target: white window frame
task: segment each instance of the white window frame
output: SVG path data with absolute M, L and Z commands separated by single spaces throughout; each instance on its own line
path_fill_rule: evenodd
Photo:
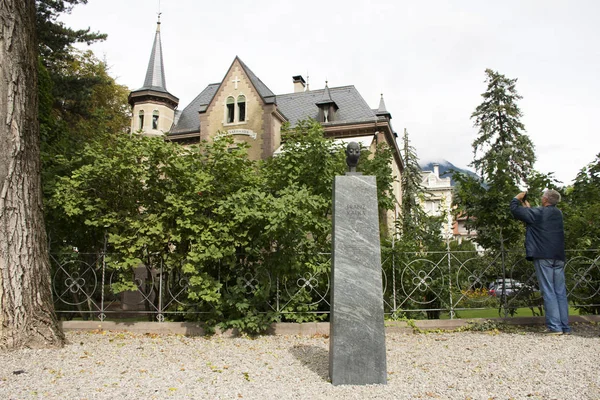
M 225 98 L 224 107 L 224 120 L 223 124 L 227 126 L 245 124 L 248 122 L 248 97 L 243 93 L 235 95 L 229 95 Z M 244 98 L 244 112 L 245 116 L 244 120 L 240 120 L 240 115 L 239 102 L 240 98 Z M 233 118 L 232 122 L 229 122 L 229 112 L 228 105 L 233 104 Z M 233 103 L 229 103 L 228 104 L 229 99 L 233 99 Z

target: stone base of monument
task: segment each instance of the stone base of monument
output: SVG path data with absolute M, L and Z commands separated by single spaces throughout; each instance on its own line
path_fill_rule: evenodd
M 381 262 L 376 182 L 375 177 L 353 174 L 335 177 L 334 188 L 332 285 L 331 292 L 329 371 L 332 384 L 337 385 L 387 384 L 387 375 Z

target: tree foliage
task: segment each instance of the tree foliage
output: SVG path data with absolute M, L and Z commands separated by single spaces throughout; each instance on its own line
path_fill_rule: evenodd
M 38 40 L 39 54 L 44 61 L 46 67 L 58 65 L 70 60 L 72 56 L 72 46 L 77 43 L 82 43 L 91 44 L 97 41 L 106 39 L 107 35 L 96 32 L 91 32 L 90 28 L 79 30 L 75 30 L 68 27 L 58 19 L 60 14 L 66 14 L 70 13 L 75 5 L 82 4 L 87 4 L 87 0 L 36 0 L 36 31 Z
M 593 161 L 580 170 L 571 187 L 566 188 L 563 200 L 563 205 L 565 217 L 566 233 L 566 247 L 570 249 L 600 249 L 600 226 L 597 222 L 597 218 L 600 213 L 600 155 L 599 153 Z
M 535 161 L 534 145 L 525 133 L 524 125 L 520 121 L 522 114 L 517 104 L 521 98 L 516 89 L 516 79 L 510 79 L 499 73 L 488 69 L 486 73 L 487 90 L 482 94 L 483 102 L 476 108 L 471 117 L 479 131 L 478 136 L 473 143 L 474 159 L 471 164 L 479 175 L 478 178 L 462 174 L 454 174 L 457 185 L 454 201 L 457 207 L 456 212 L 468 218 L 467 227 L 477 231 L 477 242 L 486 248 L 499 248 L 501 244 L 505 246 L 511 246 L 522 240 L 522 226 L 511 217 L 508 206 L 511 198 L 520 191 L 518 187 L 529 184 L 528 178 L 533 172 L 532 168 Z
M 46 199 L 50 198 L 51 193 L 55 190 L 59 177 L 66 176 L 86 162 L 84 147 L 93 140 L 114 140 L 109 137 L 124 132 L 129 125 L 130 117 L 127 103 L 128 89 L 116 83 L 109 73 L 106 63 L 99 60 L 90 51 L 82 52 L 73 47 L 78 43 L 91 43 L 104 39 L 106 35 L 90 32 L 90 28 L 83 30 L 72 30 L 57 20 L 60 14 L 69 13 L 75 5 L 86 4 L 88 0 L 36 0 L 36 29 L 38 37 L 38 88 L 39 110 L 38 117 L 40 128 L 43 188 Z M 63 244 L 64 215 L 46 212 L 46 220 L 52 248 L 56 249 Z M 77 226 L 73 232 L 78 232 L 83 227 Z
M 36 31 L 38 39 L 38 52 L 39 56 L 38 71 L 40 76 L 39 95 L 41 105 L 40 110 L 40 120 L 42 124 L 42 136 L 47 143 L 60 136 L 60 131 L 70 131 L 72 124 L 81 123 L 81 119 L 94 120 L 96 105 L 91 98 L 95 95 L 98 102 L 97 86 L 105 86 L 110 82 L 114 87 L 114 80 L 108 76 L 106 65 L 100 62 L 89 52 L 83 54 L 73 47 L 78 43 L 90 44 L 105 39 L 107 35 L 89 31 L 91 29 L 73 30 L 57 19 L 61 14 L 70 13 L 75 5 L 86 4 L 88 0 L 36 0 Z M 105 102 L 123 99 L 111 92 L 111 97 L 104 96 Z M 80 134 L 81 130 L 75 129 L 74 135 Z M 94 128 L 102 127 L 104 121 Z M 114 128 L 109 123 L 107 128 Z
M 137 289 L 133 283 L 133 270 L 143 264 L 150 268 L 157 268 L 188 283 L 187 291 L 193 310 L 204 313 L 203 319 L 250 331 L 262 329 L 270 322 L 282 318 L 282 311 L 288 319 L 301 320 L 312 317 L 297 312 L 317 310 L 316 289 L 306 285 L 298 287 L 298 280 L 323 279 L 330 268 L 332 185 L 335 175 L 343 174 L 345 167 L 343 149 L 324 137 L 322 127 L 314 121 L 303 121 L 294 129 L 284 128 L 285 152 L 259 163 L 249 160 L 246 153 L 247 147 L 227 136 L 187 148 L 160 138 L 149 138 L 136 135 L 120 135 L 87 143 L 80 157 L 73 160 L 78 166 L 69 174 L 59 178 L 48 203 L 50 211 L 61 228 L 55 230 L 55 242 L 88 251 L 101 251 L 104 235 L 108 235 L 109 251 L 113 255 L 109 265 L 122 278 L 112 288 L 116 291 Z M 364 166 L 375 169 L 389 154 L 376 155 Z M 275 311 L 267 305 L 278 294 L 283 308 Z M 290 290 L 277 293 L 277 281 Z
M 495 71 L 487 69 L 486 74 L 487 91 L 482 94 L 483 100 L 470 117 L 474 120 L 474 125 L 479 128 L 479 135 L 472 145 L 475 158 L 471 164 L 479 175 L 490 183 L 494 182 L 519 185 L 527 182 L 527 178 L 532 170 L 535 159 L 534 146 L 530 139 L 525 133 L 525 127 L 520 121 L 522 114 L 517 104 L 518 100 L 522 99 L 516 89 L 517 79 L 509 79 Z
M 415 148 L 411 146 L 407 130 L 405 128 L 403 138 L 403 155 L 404 171 L 401 178 L 402 188 L 402 217 L 398 225 L 400 233 L 400 241 L 395 244 L 399 250 L 408 251 L 416 251 L 424 249 L 435 250 L 441 245 L 441 230 L 443 215 L 437 216 L 427 214 L 421 205 L 429 195 L 422 184 L 422 172 L 418 162 L 418 157 Z
M 570 278 L 575 277 L 577 283 L 573 288 L 572 297 L 577 297 L 580 310 L 590 314 L 600 314 L 600 296 L 597 285 L 600 280 L 600 271 L 598 267 L 598 250 L 600 246 L 600 227 L 596 220 L 600 214 L 600 153 L 593 161 L 581 169 L 572 185 L 565 190 L 562 206 L 565 218 L 566 249 L 578 250 L 570 253 L 571 259 L 567 273 Z

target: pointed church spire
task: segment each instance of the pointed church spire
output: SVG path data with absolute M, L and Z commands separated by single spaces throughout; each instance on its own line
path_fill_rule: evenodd
M 391 119 L 392 118 L 390 113 L 387 111 L 383 96 L 383 92 L 381 95 L 379 106 L 377 110 L 376 111 L 376 115 L 379 116 L 383 116 L 389 119 Z
M 178 105 L 179 99 L 167 91 L 166 85 L 162 51 L 160 31 L 161 23 L 160 18 L 161 14 L 159 11 L 155 37 L 143 87 L 133 91 L 129 95 L 129 104 L 133 106 L 158 102 L 164 104 L 173 111 Z
M 151 89 L 159 91 L 167 92 L 162 52 L 160 33 L 160 28 L 161 24 L 160 19 L 160 12 L 158 18 L 156 32 L 151 54 L 149 62 L 143 87 L 143 89 Z
M 387 112 L 387 111 L 384 100 L 383 95 L 383 93 L 381 93 L 380 103 L 379 104 L 378 113 L 383 113 Z

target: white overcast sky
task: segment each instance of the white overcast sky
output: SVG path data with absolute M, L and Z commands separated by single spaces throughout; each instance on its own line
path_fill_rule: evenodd
M 464 168 L 472 161 L 472 143 L 477 134 L 470 117 L 485 90 L 485 68 L 491 68 L 510 78 L 518 78 L 517 90 L 524 97 L 519 103 L 527 133 L 535 144 L 537 157 L 536 170 L 552 173 L 566 185 L 600 152 L 600 0 L 535 0 L 473 1 L 337 0 L 321 1 L 253 0 L 204 1 L 192 0 L 160 0 L 161 34 L 168 91 L 180 98 L 180 110 L 210 83 L 220 82 L 237 54 L 275 94 L 293 92 L 292 75 L 309 75 L 310 88 L 321 89 L 328 79 L 330 87 L 354 85 L 372 108 L 377 108 L 381 92 L 393 117 L 392 123 L 400 138 L 405 127 L 421 161 L 444 159 Z M 72 14 L 61 18 L 71 28 L 87 28 L 109 34 L 107 41 L 91 46 L 97 56 L 106 60 L 116 81 L 133 89 L 142 87 L 154 37 L 159 0 L 89 0 L 88 4 L 76 6 Z

